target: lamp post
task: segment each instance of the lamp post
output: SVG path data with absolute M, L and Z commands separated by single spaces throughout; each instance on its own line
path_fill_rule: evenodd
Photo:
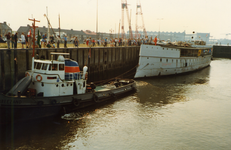
M 159 20 L 159 33 L 158 37 L 160 40 L 160 21 L 164 19 L 163 18 L 159 18 L 156 20 Z

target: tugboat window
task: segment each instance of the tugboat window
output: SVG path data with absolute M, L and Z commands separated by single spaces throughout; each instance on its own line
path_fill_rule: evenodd
M 57 71 L 57 64 L 51 64 L 49 67 L 50 72 L 52 70 L 53 71 Z
M 64 70 L 64 64 L 59 64 L 59 70 Z
M 37 62 L 34 62 L 34 69 L 36 69 Z
M 43 64 L 42 70 L 47 70 L 47 65 L 49 64 Z
M 37 63 L 36 68 L 37 69 L 39 69 L 40 71 L 41 67 L 41 63 Z

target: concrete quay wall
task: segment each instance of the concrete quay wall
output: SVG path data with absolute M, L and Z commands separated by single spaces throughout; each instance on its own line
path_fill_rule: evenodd
M 113 78 L 123 74 L 125 75 L 119 77 L 123 78 L 127 78 L 125 76 L 130 74 L 130 77 L 133 77 L 135 73 L 135 66 L 137 66 L 139 58 L 139 47 L 96 47 L 92 48 L 68 48 L 50 49 L 36 49 L 35 54 L 46 59 L 50 59 L 50 52 L 70 53 L 70 58 L 78 62 L 81 72 L 84 65 L 88 65 L 88 82 L 97 82 Z M 8 90 L 17 82 L 25 76 L 26 70 L 31 70 L 32 61 L 31 58 L 33 51 L 32 49 L 0 49 L 0 56 L 1 59 L 0 64 L 0 91 Z M 90 58 L 88 57 L 90 52 Z
M 213 46 L 213 57 L 222 58 L 231 58 L 231 46 Z

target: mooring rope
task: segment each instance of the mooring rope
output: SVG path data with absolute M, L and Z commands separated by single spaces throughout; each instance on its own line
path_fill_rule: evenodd
M 136 66 L 135 66 L 131 69 L 122 74 L 110 79 L 98 81 L 93 83 L 96 83 L 94 84 L 101 83 L 98 85 L 103 84 L 116 79 L 119 78 L 119 77 L 124 75 L 125 74 L 126 74 L 131 71 L 139 65 L 138 63 Z

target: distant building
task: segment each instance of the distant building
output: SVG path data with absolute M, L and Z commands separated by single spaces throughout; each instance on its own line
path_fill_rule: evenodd
M 9 26 L 9 24 L 8 26 L 6 22 L 2 22 L 4 23 L 0 23 L 0 34 L 2 37 L 6 36 L 4 35 L 8 33 L 8 32 L 12 33 L 12 30 Z
M 147 31 L 147 36 L 150 37 L 154 38 L 156 36 L 161 40 L 163 40 L 168 41 L 166 40 L 175 41 L 184 41 L 201 40 L 206 41 L 206 43 L 209 42 L 210 34 L 211 33 L 198 33 L 186 34 L 185 30 L 184 32 L 167 32 L 151 31 Z M 145 34 L 144 36 L 143 31 L 139 31 L 140 36 L 141 34 L 140 38 L 144 38 Z M 134 38 L 135 36 L 135 31 L 132 31 L 133 35 Z M 127 35 L 129 35 L 129 31 L 128 30 Z

